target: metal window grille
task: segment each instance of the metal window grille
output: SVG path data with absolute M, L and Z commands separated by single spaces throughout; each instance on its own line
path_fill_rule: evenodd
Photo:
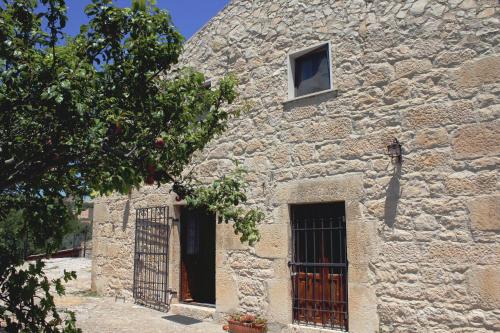
M 163 310 L 168 309 L 168 262 L 170 227 L 169 222 L 170 220 L 168 207 L 153 207 L 149 208 L 137 209 L 136 214 L 135 250 L 134 263 L 133 295 L 136 302 L 159 310 Z
M 295 323 L 311 326 L 334 329 L 348 330 L 347 265 L 345 203 L 296 205 L 291 207 L 292 245 L 293 256 L 290 264 L 292 279 L 293 303 L 293 319 Z

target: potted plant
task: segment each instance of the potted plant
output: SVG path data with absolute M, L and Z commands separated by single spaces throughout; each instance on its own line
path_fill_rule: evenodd
M 266 332 L 267 328 L 267 322 L 265 319 L 249 314 L 235 314 L 230 316 L 228 320 L 228 325 L 224 325 L 224 329 L 230 333 L 261 333 Z

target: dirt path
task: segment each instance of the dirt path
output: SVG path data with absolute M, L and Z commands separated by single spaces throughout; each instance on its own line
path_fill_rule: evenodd
M 70 310 L 75 312 L 77 319 L 77 325 L 86 333 L 136 332 L 149 333 L 163 332 L 168 333 L 186 332 L 201 333 L 222 333 L 223 331 L 220 325 L 209 322 L 202 322 L 189 325 L 178 324 L 169 320 L 169 314 L 153 310 L 127 302 L 108 297 L 95 297 L 90 291 L 90 274 L 91 260 L 82 258 L 66 258 L 62 259 L 52 259 L 46 261 L 46 273 L 51 277 L 58 277 L 62 275 L 64 269 L 77 271 L 78 279 L 67 284 L 67 294 L 63 297 L 57 299 L 56 303 L 61 310 Z

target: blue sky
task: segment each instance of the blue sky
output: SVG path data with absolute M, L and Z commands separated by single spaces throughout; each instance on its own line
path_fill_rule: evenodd
M 230 0 L 157 0 L 157 6 L 163 9 L 167 9 L 170 13 L 175 24 L 180 31 L 186 38 L 190 38 L 193 34 L 221 10 Z M 79 31 L 80 25 L 86 23 L 87 18 L 83 11 L 86 5 L 90 3 L 90 0 L 67 0 L 68 14 L 68 23 L 66 28 L 66 32 L 71 35 L 76 35 Z M 114 2 L 119 6 L 129 8 L 132 0 L 115 0 Z

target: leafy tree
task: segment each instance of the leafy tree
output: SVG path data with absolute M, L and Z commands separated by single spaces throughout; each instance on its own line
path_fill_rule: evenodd
M 78 213 L 84 197 L 97 193 L 103 196 L 112 192 L 126 193 L 145 184 L 174 184 L 174 189 L 181 196 L 188 196 L 190 201 L 219 213 L 224 221 L 234 223 L 236 232 L 242 234 L 242 239 L 251 242 L 259 240 L 255 224 L 263 218 L 259 212 L 233 208 L 247 199 L 225 201 L 225 195 L 238 197 L 245 189 L 244 183 L 237 177 L 238 186 L 229 186 L 232 178 L 227 176 L 218 185 L 204 186 L 182 177 L 182 172 L 196 151 L 203 149 L 209 141 L 226 129 L 228 119 L 236 115 L 226 107 L 236 99 L 235 80 L 231 76 L 223 78 L 212 88 L 206 88 L 204 76 L 193 70 L 180 68 L 176 65 L 182 50 L 183 38 L 175 29 L 167 12 L 158 9 L 152 1 L 134 0 L 131 8 L 118 8 L 109 0 L 95 0 L 84 10 L 90 21 L 75 38 L 63 34 L 66 18 L 66 0 L 0 0 L 0 235 L 14 229 L 11 239 L 0 240 L 0 319 L 7 320 L 9 332 L 27 331 L 72 332 L 77 330 L 71 316 L 63 328 L 49 289 L 52 284 L 60 295 L 65 292 L 60 280 L 49 282 L 43 271 L 43 263 L 38 262 L 19 269 L 24 260 L 16 241 L 29 231 L 34 245 L 49 252 L 58 247 L 67 229 L 68 222 Z M 69 272 L 63 280 L 74 278 Z M 12 224 L 13 219 L 23 222 Z

